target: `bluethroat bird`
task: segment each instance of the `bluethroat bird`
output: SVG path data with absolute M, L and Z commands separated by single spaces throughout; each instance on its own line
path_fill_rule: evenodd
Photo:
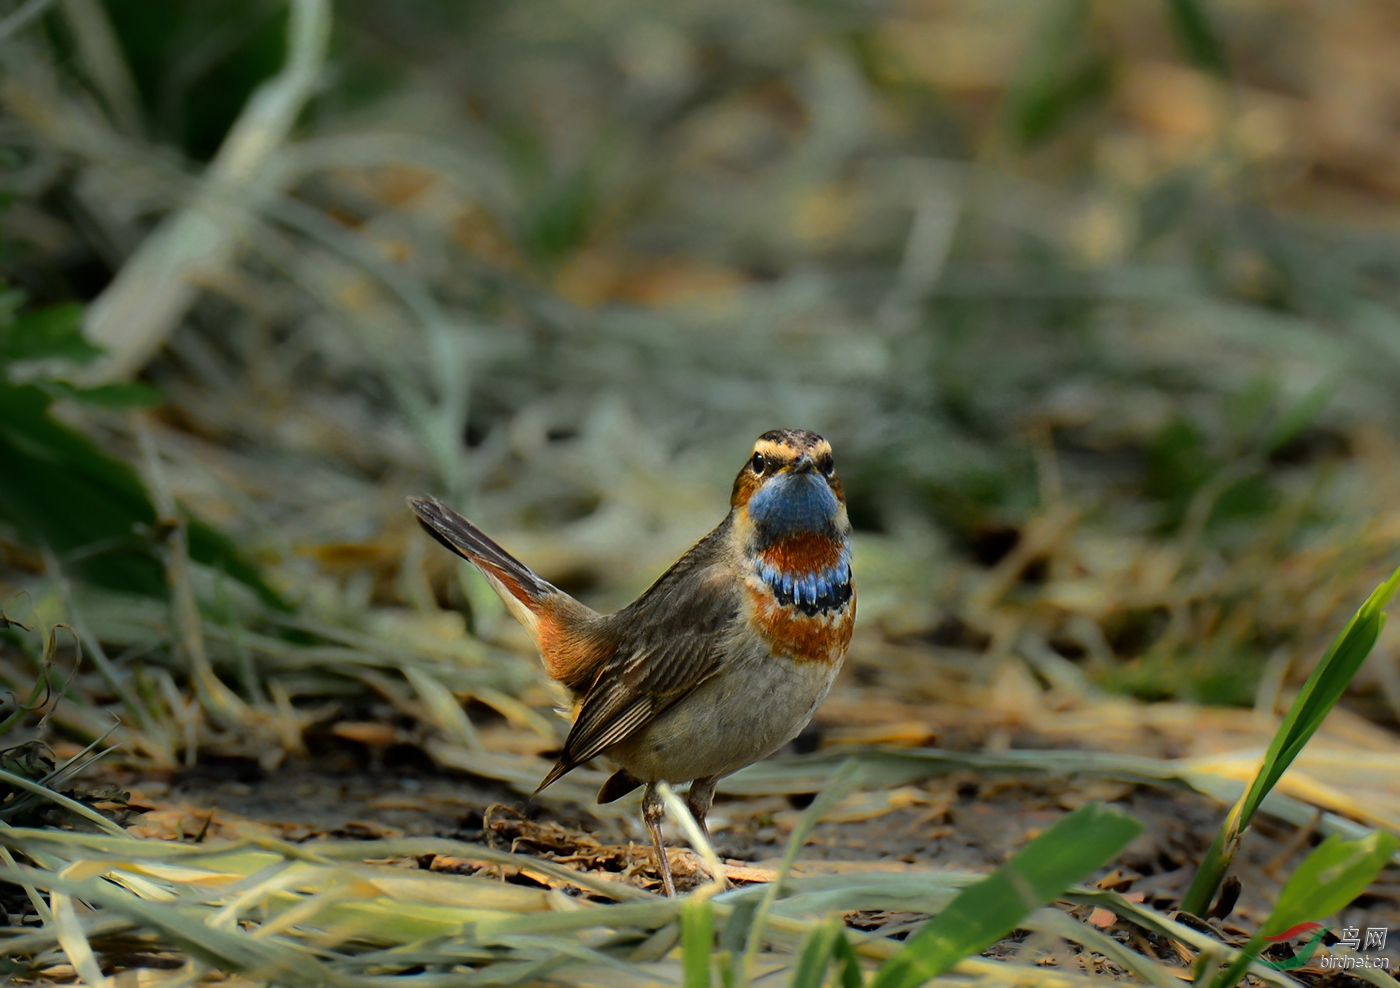
M 410 506 L 429 535 L 476 566 L 535 641 L 548 674 L 572 692 L 575 716 L 561 754 L 536 791 L 601 754 L 620 766 L 597 795 L 606 804 L 645 784 L 642 807 L 667 895 L 675 891 L 662 839 L 663 804 L 656 783 L 690 784 L 685 802 L 703 831 L 718 779 L 777 751 L 804 728 L 831 687 L 851 639 L 856 607 L 845 500 L 827 440 L 803 430 L 773 430 L 760 436 L 734 483 L 727 516 L 633 603 L 611 614 L 599 614 L 541 578 L 466 520 L 436 499 L 410 499 Z

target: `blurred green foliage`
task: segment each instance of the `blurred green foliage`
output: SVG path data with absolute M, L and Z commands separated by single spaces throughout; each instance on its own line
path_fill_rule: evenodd
M 18 382 L 10 376 L 13 366 L 23 361 L 89 362 L 101 353 L 81 336 L 82 306 L 65 304 L 24 311 L 23 292 L 0 288 L 0 465 L 0 520 L 8 523 L 33 547 L 53 549 L 62 565 L 79 577 L 115 590 L 159 595 L 165 593 L 165 573 L 155 551 L 157 514 L 135 470 L 107 453 L 83 433 L 52 415 L 55 400 L 72 400 L 110 409 L 147 407 L 159 401 L 159 393 L 142 381 L 80 388 L 37 370 Z M 219 569 L 255 590 L 268 604 L 279 604 L 279 598 L 229 539 L 210 526 L 196 521 L 189 523 L 190 557 Z

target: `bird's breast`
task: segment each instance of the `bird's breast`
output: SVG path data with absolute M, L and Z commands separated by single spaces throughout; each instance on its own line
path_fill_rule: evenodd
M 848 542 L 818 533 L 805 533 L 774 541 L 755 553 L 746 587 L 752 609 L 751 622 L 775 654 L 805 662 L 838 663 L 843 658 L 854 628 L 855 600 Z

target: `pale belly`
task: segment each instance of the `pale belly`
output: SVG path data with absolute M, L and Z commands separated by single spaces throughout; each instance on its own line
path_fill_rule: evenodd
M 735 662 L 635 734 L 607 751 L 607 755 L 640 781 L 684 783 L 699 778 L 725 775 L 770 755 L 797 736 L 810 721 L 838 673 L 841 662 L 799 662 L 786 658 L 762 655 Z

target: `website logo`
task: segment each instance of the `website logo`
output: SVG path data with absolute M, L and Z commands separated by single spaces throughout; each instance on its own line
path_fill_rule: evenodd
M 1384 950 L 1389 929 L 1385 927 L 1367 927 L 1364 932 L 1358 927 L 1343 927 L 1339 934 L 1336 946 L 1352 952 L 1345 954 L 1333 954 L 1319 958 L 1319 966 L 1325 969 L 1377 969 L 1387 971 L 1391 969 L 1390 957 L 1362 954 L 1363 950 Z M 1308 940 L 1295 953 L 1294 957 L 1284 960 L 1258 959 L 1267 966 L 1282 971 L 1296 970 L 1310 962 L 1323 938 L 1332 929 L 1317 922 L 1304 922 L 1278 934 L 1262 938 L 1271 943 L 1284 943 L 1300 936 L 1308 936 Z

